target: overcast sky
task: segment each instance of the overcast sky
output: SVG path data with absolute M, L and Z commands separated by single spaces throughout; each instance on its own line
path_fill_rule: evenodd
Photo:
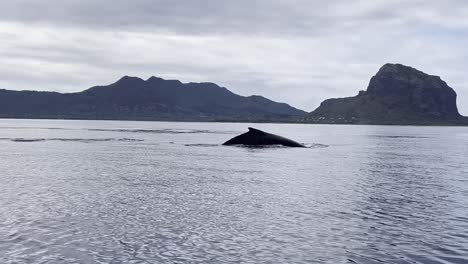
M 153 75 L 168 79 L 178 79 L 184 82 L 197 81 L 214 82 L 242 95 L 258 94 L 309 111 L 313 110 L 326 98 L 351 96 L 366 88 L 371 77 L 387 62 L 407 64 L 430 74 L 441 76 L 458 94 L 458 105 L 461 113 L 468 115 L 468 1 L 461 0 L 229 0 L 16 0 L 0 2 L 0 88 L 11 89 L 53 90 L 62 92 L 79 91 L 92 86 L 112 83 L 124 75 L 138 76 L 145 79 Z

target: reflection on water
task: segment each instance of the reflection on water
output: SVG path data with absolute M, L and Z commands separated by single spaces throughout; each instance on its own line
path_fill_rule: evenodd
M 308 125 L 127 122 L 1 120 L 0 125 L 0 162 L 2 189 L 0 196 L 0 263 L 364 263 L 468 263 L 468 167 L 465 161 L 468 151 L 468 128 L 427 127 L 325 126 Z M 243 148 L 220 146 L 234 134 L 243 133 L 249 125 L 302 142 L 311 142 L 311 148 Z
M 234 134 L 237 132 L 235 131 L 211 130 L 191 129 L 190 129 L 87 129 L 91 131 L 110 132 L 116 132 L 137 133 L 144 133 L 165 134 Z
M 4 141 L 21 142 L 25 143 L 30 142 L 52 141 L 73 142 L 82 142 L 86 143 L 99 142 L 120 141 L 122 142 L 129 141 L 127 142 L 143 141 L 143 140 L 128 138 L 0 138 L 0 141 Z
M 386 260 L 392 263 L 445 263 L 446 258 L 453 258 L 454 263 L 461 263 L 466 260 L 466 252 L 456 244 L 456 238 L 452 242 L 443 240 L 441 235 L 447 232 L 450 221 L 446 217 L 451 215 L 452 208 L 446 204 L 457 204 L 450 197 L 451 188 L 444 185 L 445 180 L 450 176 L 446 168 L 440 166 L 441 163 L 430 163 L 435 158 L 432 144 L 418 144 L 403 141 L 389 142 L 382 135 L 378 142 L 372 142 L 379 147 L 367 153 L 367 162 L 361 168 L 365 177 L 359 185 L 359 191 L 363 198 L 351 210 L 363 219 L 357 229 L 366 230 L 366 239 L 349 251 L 349 258 L 358 263 L 365 262 L 370 259 Z M 391 136 L 387 138 L 419 139 L 428 137 L 403 136 L 399 137 Z M 425 249 L 423 253 L 415 254 L 415 250 Z M 442 164 L 448 164 L 446 159 Z M 415 145 L 408 148 L 408 144 Z M 442 159 L 445 157 L 436 157 Z

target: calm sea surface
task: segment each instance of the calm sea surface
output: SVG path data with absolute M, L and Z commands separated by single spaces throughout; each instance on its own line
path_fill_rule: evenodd
M 468 263 L 468 128 L 446 127 L 347 126 L 259 124 L 141 122 L 18 120 L 0 120 L 0 263 Z M 231 137 L 247 131 L 248 125 L 285 136 L 308 145 L 307 149 L 226 147 L 219 145 Z

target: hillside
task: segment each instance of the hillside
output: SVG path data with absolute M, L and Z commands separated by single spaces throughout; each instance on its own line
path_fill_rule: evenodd
M 144 80 L 139 78 L 125 76 L 116 82 L 106 86 L 97 86 L 78 93 L 67 93 L 0 90 L 0 118 L 40 118 L 63 119 L 99 119 L 122 120 L 160 120 L 183 121 L 213 121 L 217 120 L 230 121 L 292 121 L 302 117 L 306 113 L 283 103 L 278 103 L 260 96 L 250 96 L 246 97 L 235 94 L 225 88 L 212 83 L 185 83 L 175 80 L 166 80 L 155 77 Z

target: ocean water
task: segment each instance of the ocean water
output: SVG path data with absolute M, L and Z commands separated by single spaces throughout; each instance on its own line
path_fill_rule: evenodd
M 340 126 L 318 125 L 90 121 L 0 120 L 0 263 L 468 263 L 468 128 L 453 127 L 369 126 Z M 247 130 L 248 125 L 285 136 L 308 145 L 305 149 L 283 148 L 249 148 L 221 146 L 224 141 Z

